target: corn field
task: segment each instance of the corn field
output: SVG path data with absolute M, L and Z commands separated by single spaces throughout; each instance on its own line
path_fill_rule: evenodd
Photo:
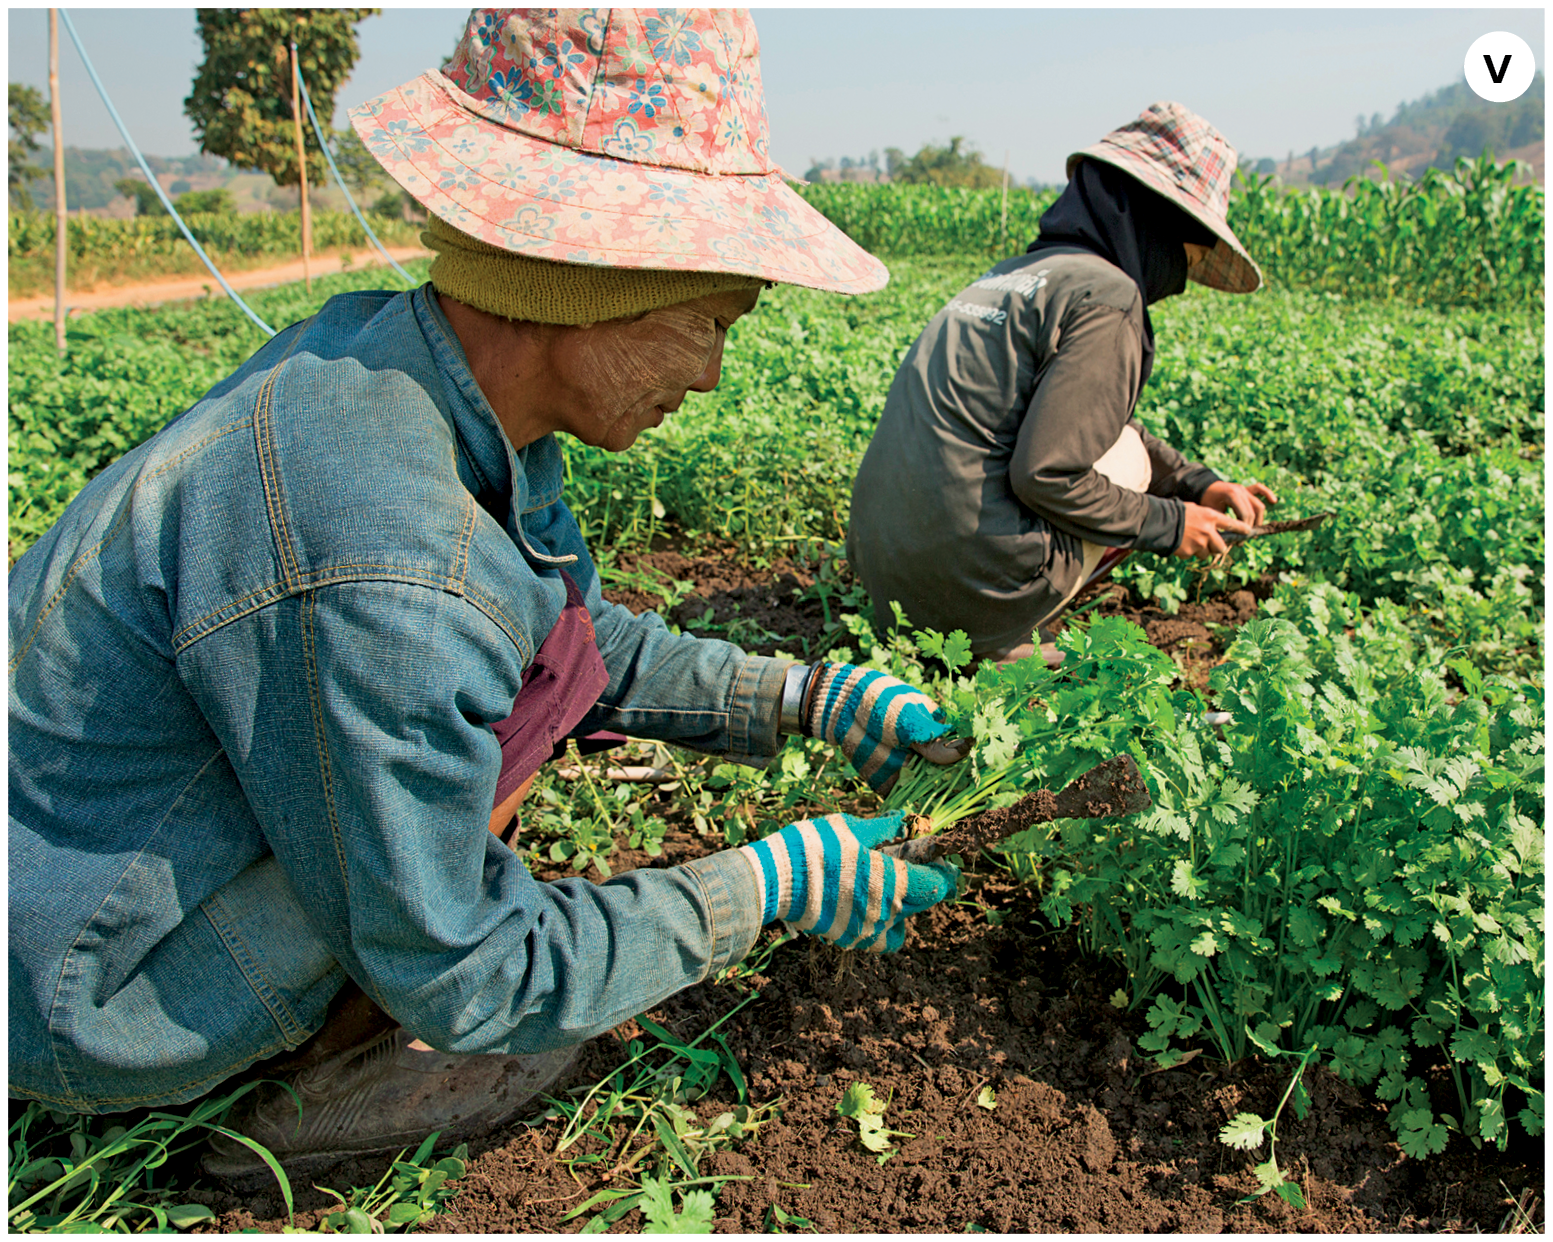
M 1486 160 L 1459 161 L 1452 172 L 1431 169 L 1417 181 L 1353 179 L 1340 191 L 1283 189 L 1271 178 L 1238 178 L 1229 203 L 1229 222 L 1274 287 L 1310 289 L 1369 299 L 1400 296 L 1429 305 L 1540 308 L 1543 302 L 1544 194 L 1539 186 L 1512 184 L 1518 168 Z M 883 254 L 941 255 L 983 253 L 991 259 L 1017 252 L 1038 234 L 1038 218 L 1055 198 L 1055 191 L 1009 190 L 1005 217 L 1002 191 L 908 185 L 816 184 L 802 188 L 803 197 L 865 248 Z
M 1484 160 L 1459 162 L 1450 174 L 1433 168 L 1415 182 L 1353 178 L 1343 192 L 1283 192 L 1268 178 L 1251 178 L 1231 197 L 1229 222 L 1273 282 L 1351 296 L 1391 298 L 1405 292 L 1409 300 L 1435 306 L 1541 307 L 1543 300 L 1545 197 L 1538 185 L 1512 185 L 1517 167 Z

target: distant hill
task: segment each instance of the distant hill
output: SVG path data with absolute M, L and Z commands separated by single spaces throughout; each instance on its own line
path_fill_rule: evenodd
M 126 176 L 141 177 L 139 167 L 126 149 L 99 150 L 66 146 L 65 153 L 66 195 L 70 210 L 106 208 L 121 196 L 113 188 L 114 182 Z M 227 169 L 226 161 L 211 156 L 198 155 L 178 158 L 147 156 L 147 162 L 165 186 L 173 181 L 188 180 L 191 188 L 208 188 L 212 177 Z M 33 161 L 45 167 L 45 175 L 32 182 L 30 189 L 35 209 L 52 210 L 54 189 L 47 149 Z
M 1524 95 L 1509 104 L 1493 104 L 1478 97 L 1463 80 L 1410 103 L 1402 103 L 1389 122 L 1378 113 L 1368 119 L 1356 118 L 1356 137 L 1331 147 L 1289 153 L 1283 158 L 1242 159 L 1242 164 L 1262 174 L 1274 174 L 1287 185 L 1339 186 L 1354 174 L 1380 175 L 1373 162 L 1380 161 L 1392 174 L 1415 178 L 1431 167 L 1450 169 L 1458 157 L 1475 159 L 1487 148 L 1500 160 L 1520 159 L 1532 165 L 1534 181 L 1544 180 L 1545 76 L 1540 71 Z
M 206 154 L 183 157 L 146 156 L 147 163 L 171 198 L 188 190 L 230 189 L 240 212 L 295 209 L 298 198 L 296 188 L 279 188 L 268 174 L 240 171 L 221 158 Z M 66 197 L 69 211 L 113 217 L 128 217 L 134 215 L 134 199 L 120 195 L 112 186 L 123 177 L 143 178 L 143 173 L 127 149 L 88 149 L 65 147 Z M 310 203 L 321 209 L 345 210 L 344 196 L 332 184 L 326 187 L 310 186 Z M 53 182 L 51 173 L 32 182 L 30 188 L 35 209 L 53 210 Z

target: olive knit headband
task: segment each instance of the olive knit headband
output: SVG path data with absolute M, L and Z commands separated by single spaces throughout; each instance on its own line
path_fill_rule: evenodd
M 437 254 L 430 268 L 430 281 L 438 291 L 478 309 L 514 320 L 559 325 L 588 324 L 630 316 L 718 293 L 768 286 L 769 282 L 757 277 L 717 271 L 644 269 L 564 263 L 535 258 L 496 247 L 462 232 L 432 214 L 420 240 Z

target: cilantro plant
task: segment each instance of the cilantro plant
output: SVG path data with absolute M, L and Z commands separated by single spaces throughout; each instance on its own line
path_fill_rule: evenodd
M 873 1154 L 880 1165 L 884 1164 L 899 1150 L 889 1141 L 893 1138 L 915 1138 L 915 1135 L 888 1128 L 884 1122 L 884 1112 L 888 1102 L 878 1099 L 872 1086 L 864 1081 L 849 1085 L 836 1107 L 837 1114 L 852 1121 L 857 1125 L 859 1144 Z
M 1204 725 L 1208 699 L 1173 686 L 1178 669 L 1125 620 L 1103 618 L 1064 632 L 1065 665 L 1053 672 L 1038 660 L 941 677 L 930 685 L 956 731 L 976 740 L 970 759 L 949 770 L 914 764 L 889 800 L 946 823 L 981 806 L 1009 801 L 1040 783 L 1055 788 L 1106 757 L 1130 750 L 1148 779 L 1154 808 L 1128 821 L 1071 821 L 1028 829 L 1000 847 L 1014 870 L 1041 885 L 1043 912 L 1057 924 L 1074 923 L 1089 950 L 1120 957 L 1130 977 L 1123 1003 L 1144 1009 L 1149 1026 L 1141 1046 L 1166 1066 L 1203 1040 L 1231 1062 L 1265 1047 L 1315 1048 L 1311 1058 L 1387 1101 L 1402 1149 L 1417 1157 L 1441 1150 L 1450 1130 L 1503 1147 L 1513 1121 L 1534 1135 L 1543 1128 L 1542 688 L 1480 670 L 1462 654 L 1443 651 L 1417 619 L 1385 600 L 1366 612 L 1352 596 L 1328 585 L 1283 587 L 1238 637 L 1212 678 L 1213 706 L 1233 716 L 1221 730 Z M 924 681 L 926 656 L 957 669 L 962 653 L 955 638 L 923 633 L 873 647 L 873 662 Z M 1420 1073 L 1430 1055 L 1448 1063 L 1459 1096 L 1454 1112 L 1433 1111 Z
M 1305 1197 L 1298 1184 L 1287 1177 L 1276 1160 L 1277 1120 L 1293 1096 L 1295 1115 L 1302 1120 L 1309 1111 L 1309 1095 L 1301 1081 L 1304 1070 L 1317 1051 L 1314 1045 L 1298 1055 L 1298 1065 L 1271 1118 L 1266 1120 L 1254 1113 L 1239 1112 L 1220 1131 L 1220 1141 L 1233 1148 L 1250 1151 L 1259 1150 L 1264 1134 L 1269 1141 L 1268 1159 L 1254 1166 L 1253 1171 L 1258 1180 L 1258 1191 L 1240 1202 L 1247 1202 L 1271 1191 L 1298 1210 L 1306 1207 Z M 1273 1046 L 1259 1043 L 1261 1050 L 1269 1056 L 1293 1055 Z

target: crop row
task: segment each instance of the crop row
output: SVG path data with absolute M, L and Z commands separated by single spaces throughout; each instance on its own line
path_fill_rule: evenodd
M 1212 678 L 1213 706 L 1230 717 L 1219 729 L 1203 724 L 1208 702 L 1196 691 L 1173 688 L 1178 669 L 1121 618 L 1071 628 L 1058 640 L 1068 657 L 1057 673 L 1037 661 L 934 682 L 913 644 L 873 645 L 874 662 L 933 689 L 958 735 L 976 737 L 976 751 L 962 768 L 914 773 L 912 798 L 991 787 L 993 806 L 1035 787 L 1057 788 L 1113 754 L 1132 753 L 1145 774 L 1154 808 L 1122 823 L 1072 820 L 1029 828 L 1006 843 L 1005 860 L 1040 893 L 1044 914 L 1057 925 L 1074 924 L 1087 947 L 1126 965 L 1129 984 L 1111 1003 L 1145 1013 L 1150 1029 L 1138 1046 L 1166 1066 L 1203 1041 L 1229 1062 L 1256 1052 L 1311 1057 L 1384 1101 L 1402 1150 L 1417 1158 L 1442 1151 L 1451 1129 L 1504 1148 L 1512 1129 L 1542 1133 L 1544 1000 L 1543 689 L 1532 681 L 1482 676 L 1385 603 L 1370 611 L 1332 585 L 1282 585 L 1261 617 L 1244 626 Z M 1424 1074 L 1435 1063 L 1449 1067 L 1452 1104 L 1432 1096 Z
M 1433 616 L 1441 630 L 1490 659 L 1535 660 L 1543 559 L 1543 349 L 1538 325 L 1519 314 L 1433 310 L 1290 292 L 1235 298 L 1194 290 L 1155 309 L 1160 351 L 1139 414 L 1156 431 L 1229 477 L 1260 477 L 1281 494 L 1283 514 L 1338 513 L 1321 531 L 1246 545 L 1217 569 L 1171 559 L 1133 557 L 1120 576 L 1170 608 L 1194 591 L 1220 589 L 1280 571 L 1331 582 L 1369 602 L 1387 598 Z M 667 523 L 686 533 L 732 539 L 754 556 L 818 547 L 843 540 L 852 479 L 896 366 L 919 329 L 981 266 L 965 259 L 895 260 L 895 278 L 884 292 L 864 300 L 779 287 L 734 328 L 720 388 L 690 399 L 682 411 L 624 456 L 570 445 L 568 494 L 592 545 L 613 552 L 640 546 Z M 185 310 L 101 312 L 72 325 L 69 355 L 58 360 L 43 323 L 12 326 L 10 358 L 10 514 L 13 558 L 42 532 L 89 477 L 189 404 L 257 345 L 257 334 L 227 303 L 207 302 Z M 315 304 L 289 288 L 259 298 L 260 311 L 278 324 L 303 316 Z M 319 289 L 367 286 L 385 277 L 358 272 Z
M 1352 298 L 1402 299 L 1428 306 L 1540 307 L 1543 298 L 1544 196 L 1539 186 L 1512 184 L 1516 169 L 1486 160 L 1459 162 L 1453 173 L 1432 169 L 1416 182 L 1355 178 L 1345 190 L 1284 190 L 1271 177 L 1238 179 L 1229 201 L 1229 222 L 1274 286 L 1338 292 Z M 802 189 L 807 200 L 867 249 L 886 255 L 1004 255 L 1021 249 L 1037 235 L 1039 218 L 1056 193 L 1010 190 L 1005 201 L 1002 191 L 923 186 L 816 184 Z
M 67 218 L 67 257 L 74 262 L 108 262 L 131 258 L 163 257 L 188 253 L 189 245 L 173 219 L 168 215 L 116 219 L 77 215 Z M 297 256 L 301 247 L 300 211 L 233 214 L 227 213 L 196 213 L 185 218 L 192 234 L 208 252 L 246 256 Z M 55 239 L 55 218 L 51 213 L 10 213 L 7 254 L 12 263 L 42 257 L 53 260 Z M 345 246 L 362 247 L 370 244 L 354 214 L 342 211 L 315 211 L 312 215 L 313 247 L 320 250 Z M 376 218 L 371 227 L 386 243 L 417 244 L 422 225 L 391 218 Z
M 1256 1054 L 1302 1056 L 1373 1095 L 1386 1110 L 1402 1150 L 1419 1159 L 1442 1151 L 1452 1131 L 1504 1149 L 1514 1131 L 1537 1136 L 1544 1129 L 1544 693 L 1534 679 L 1483 674 L 1416 617 L 1385 600 L 1370 608 L 1328 583 L 1286 582 L 1239 633 L 1205 693 L 1179 686 L 1179 668 L 1120 617 L 1068 627 L 1058 641 L 1067 658 L 1057 671 L 1036 660 L 963 674 L 964 645 L 936 634 L 880 636 L 859 614 L 842 612 L 830 656 L 881 669 L 924 687 L 947 709 L 952 732 L 976 741 L 970 759 L 953 769 L 911 768 L 883 806 L 938 816 L 940 808 L 1003 806 L 1034 787 L 1058 788 L 1106 758 L 1131 753 L 1144 773 L 1153 808 L 1126 821 L 1067 820 L 1026 829 L 995 848 L 1003 865 L 1034 891 L 1047 921 L 1073 927 L 1086 950 L 1121 963 L 1128 981 L 1111 1003 L 1144 1016 L 1139 1051 L 1165 1068 L 1207 1046 L 1226 1062 Z M 602 869 L 618 835 L 653 853 L 672 815 L 729 846 L 760 837 L 803 815 L 875 807 L 875 798 L 826 745 L 793 741 L 767 771 L 662 755 L 679 777 L 669 808 L 623 786 L 607 791 L 543 774 L 525 844 L 573 867 Z M 1207 726 L 1209 708 L 1227 713 L 1227 724 Z

